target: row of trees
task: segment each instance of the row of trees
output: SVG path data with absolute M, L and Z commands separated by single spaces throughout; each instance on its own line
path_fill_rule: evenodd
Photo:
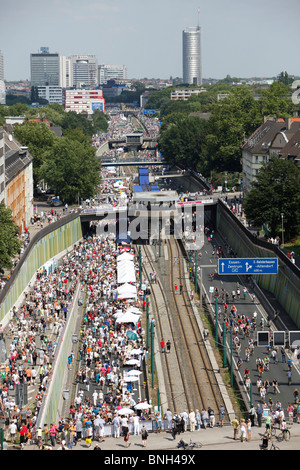
M 37 110 L 27 108 L 22 110 L 29 118 L 44 117 L 62 128 L 63 138 L 59 138 L 45 123 L 27 121 L 22 125 L 15 126 L 14 135 L 21 144 L 28 147 L 30 153 L 33 157 L 33 173 L 35 186 L 43 179 L 62 200 L 70 204 L 77 202 L 79 198 L 86 199 L 94 196 L 100 181 L 101 164 L 95 157 L 95 150 L 92 146 L 92 136 L 97 132 L 107 130 L 109 124 L 104 112 L 96 111 L 92 120 L 83 115 L 79 115 L 73 112 L 65 113 L 63 107 L 56 104 L 38 110 L 41 115 L 37 115 Z M 23 105 L 15 106 L 16 110 L 9 108 L 11 112 L 18 111 Z
M 162 100 L 158 101 L 158 93 L 148 102 L 147 108 L 157 104 L 161 110 L 162 120 L 161 133 L 159 141 L 159 149 L 169 162 L 181 163 L 188 167 L 193 167 L 206 176 L 210 175 L 211 171 L 221 172 L 241 171 L 242 143 L 261 125 L 264 116 L 276 116 L 285 117 L 292 116 L 298 108 L 291 100 L 289 88 L 280 82 L 276 82 L 267 89 L 263 91 L 257 100 L 253 92 L 249 87 L 231 87 L 227 85 L 211 87 L 208 91 L 192 97 L 188 102 L 166 101 L 166 92 L 164 91 Z M 209 119 L 202 119 L 190 113 L 209 113 Z M 217 102 L 217 95 L 222 92 L 229 95 Z
M 91 145 L 90 141 L 81 129 L 68 129 L 65 138 L 58 138 L 55 133 L 51 131 L 45 123 L 28 122 L 23 125 L 17 125 L 14 132 L 17 140 L 24 145 L 28 146 L 29 151 L 33 158 L 33 166 L 34 184 L 37 185 L 39 181 L 44 180 L 51 188 L 63 201 L 71 204 L 78 201 L 78 198 L 85 199 L 93 197 L 100 182 L 101 163 L 95 157 L 95 150 Z
M 25 124 L 15 126 L 14 135 L 21 144 L 28 147 L 30 153 L 33 157 L 33 164 L 34 184 L 37 185 L 39 181 L 44 180 L 62 200 L 71 204 L 78 201 L 79 197 L 83 199 L 93 197 L 101 180 L 100 178 L 101 164 L 95 157 L 95 150 L 92 146 L 92 137 L 96 132 L 108 130 L 108 121 L 103 112 L 96 111 L 92 120 L 88 120 L 86 116 L 65 112 L 63 107 L 56 104 L 37 109 L 29 108 L 26 104 L 17 103 L 12 106 L 0 106 L 0 125 L 4 125 L 6 116 L 13 116 L 24 115 L 28 118 L 44 117 L 62 128 L 63 138 L 59 138 L 45 123 L 26 120 Z M 0 204 L 0 273 L 3 274 L 4 270 L 12 268 L 12 259 L 20 252 L 21 244 L 18 235 L 18 228 L 13 219 L 11 210 L 7 209 L 4 204 Z
M 293 161 L 275 158 L 271 161 L 262 167 L 257 176 L 256 181 L 244 200 L 244 208 L 247 219 L 252 225 L 257 226 L 267 225 L 270 231 L 270 235 L 274 237 L 280 233 L 282 238 L 282 222 L 284 227 L 284 236 L 285 240 L 289 240 L 298 235 L 300 228 L 300 171 Z

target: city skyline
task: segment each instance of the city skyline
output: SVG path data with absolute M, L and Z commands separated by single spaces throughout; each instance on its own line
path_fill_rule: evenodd
M 182 33 L 185 28 L 197 26 L 199 9 L 199 22 L 202 33 L 202 58 L 203 78 L 212 78 L 221 79 L 228 75 L 240 77 L 273 77 L 286 70 L 291 74 L 300 75 L 300 68 L 294 57 L 297 57 L 298 29 L 297 19 L 300 12 L 300 3 L 296 0 L 287 0 L 284 4 L 278 0 L 249 0 L 246 4 L 240 0 L 213 0 L 205 3 L 198 0 L 162 0 L 152 0 L 151 4 L 134 0 L 108 2 L 104 0 L 87 0 L 83 3 L 79 0 L 53 0 L 49 2 L 41 2 L 37 0 L 28 0 L 25 4 L 19 0 L 12 0 L 1 7 L 3 22 L 0 33 L 0 48 L 4 56 L 5 81 L 17 81 L 23 79 L 30 79 L 30 54 L 38 51 L 41 46 L 48 46 L 51 53 L 57 52 L 63 56 L 70 56 L 74 54 L 95 54 L 99 64 L 125 64 L 128 71 L 128 78 L 159 78 L 182 77 Z

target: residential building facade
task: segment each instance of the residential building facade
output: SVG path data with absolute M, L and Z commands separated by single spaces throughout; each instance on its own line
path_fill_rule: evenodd
M 176 101 L 186 101 L 193 95 L 198 95 L 202 92 L 206 92 L 206 90 L 198 89 L 177 89 L 171 92 L 171 100 Z
M 287 158 L 288 154 L 288 148 L 291 147 L 290 141 L 293 137 L 300 129 L 300 118 L 282 119 L 273 118 L 271 119 L 265 118 L 264 122 L 251 136 L 245 143 L 242 148 L 243 187 L 244 192 L 248 192 L 251 188 L 256 179 L 258 173 L 264 164 L 268 163 L 270 159 L 276 156 L 280 158 Z M 298 163 L 298 154 L 295 147 L 294 153 L 295 153 L 294 159 L 296 164 Z
M 4 180 L 5 185 L 4 194 L 4 202 L 7 207 L 12 210 L 13 218 L 19 228 L 20 233 L 24 231 L 30 224 L 30 220 L 33 214 L 33 161 L 32 157 L 29 153 L 27 147 L 22 147 L 13 137 L 13 136 L 4 129 L 3 132 L 4 156 L 5 163 Z

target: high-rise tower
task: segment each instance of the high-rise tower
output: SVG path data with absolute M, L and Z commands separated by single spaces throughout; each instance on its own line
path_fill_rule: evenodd
M 60 61 L 58 53 L 49 53 L 49 48 L 45 47 L 41 47 L 39 53 L 34 53 L 30 55 L 31 63 L 31 86 L 60 86 Z
M 183 82 L 187 84 L 202 85 L 202 64 L 201 41 L 201 28 L 198 19 L 198 26 L 186 28 L 183 32 Z M 199 9 L 198 11 L 198 17 L 199 15 Z

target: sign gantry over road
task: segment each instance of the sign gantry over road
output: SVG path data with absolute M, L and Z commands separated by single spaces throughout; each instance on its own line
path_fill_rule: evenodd
M 239 275 L 272 274 L 278 274 L 278 258 L 220 258 L 218 261 L 218 275 Z

